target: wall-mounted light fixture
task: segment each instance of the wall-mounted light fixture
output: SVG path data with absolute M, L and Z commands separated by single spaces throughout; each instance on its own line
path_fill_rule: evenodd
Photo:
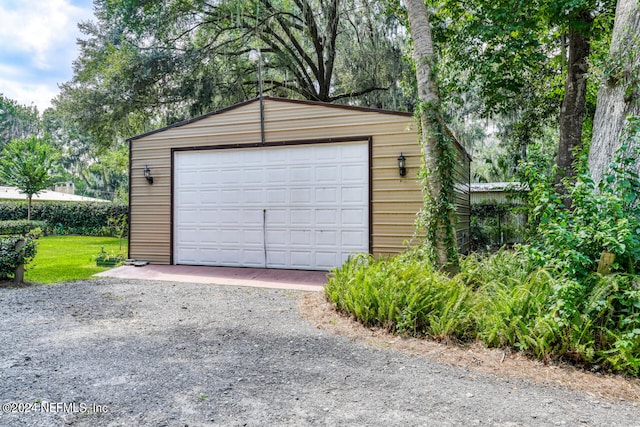
M 398 162 L 399 174 L 402 178 L 403 177 L 406 175 L 406 160 L 405 156 L 401 153 L 397 160 Z
M 154 179 L 151 175 L 151 171 L 147 164 L 144 169 L 144 176 L 147 181 L 149 185 L 153 184 Z

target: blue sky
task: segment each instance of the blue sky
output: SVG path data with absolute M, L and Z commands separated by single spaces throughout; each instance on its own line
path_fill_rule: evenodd
M 92 0 L 0 0 L 0 91 L 4 96 L 15 100 L 24 105 L 36 105 L 40 112 L 51 106 L 50 100 L 59 93 L 58 84 L 69 80 L 72 76 L 72 61 L 77 57 L 78 51 L 76 39 L 82 36 L 77 27 L 78 22 L 94 19 Z

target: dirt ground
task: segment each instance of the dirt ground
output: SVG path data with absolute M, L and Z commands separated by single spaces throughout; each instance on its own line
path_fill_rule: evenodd
M 426 341 L 402 339 L 360 327 L 328 310 L 320 292 L 314 292 L 145 280 L 101 279 L 42 286 L 0 289 L 0 427 L 187 426 L 470 426 L 640 426 L 640 408 L 637 385 L 619 378 L 584 374 L 559 367 L 541 366 L 515 355 L 472 348 L 460 349 Z M 590 380 L 594 387 L 584 389 Z
M 422 356 L 434 361 L 483 373 L 495 374 L 503 377 L 524 379 L 540 384 L 552 384 L 584 391 L 592 395 L 612 399 L 623 399 L 640 402 L 640 379 L 586 371 L 565 363 L 555 363 L 545 364 L 539 361 L 529 359 L 520 353 L 487 348 L 479 344 L 463 346 L 453 343 L 443 343 L 428 339 L 407 338 L 391 334 L 380 328 L 366 327 L 347 316 L 337 313 L 326 300 L 323 293 L 305 294 L 299 305 L 301 316 L 319 328 L 338 335 L 365 342 L 371 345 L 395 350 L 408 354 Z

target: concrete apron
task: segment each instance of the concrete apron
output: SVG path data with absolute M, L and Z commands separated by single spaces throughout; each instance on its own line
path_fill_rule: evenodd
M 307 291 L 322 291 L 327 282 L 327 272 L 321 271 L 310 271 L 248 268 L 220 267 L 172 265 L 154 265 L 150 264 L 143 267 L 127 266 L 122 266 L 96 274 L 97 277 L 107 277 L 125 279 L 153 280 L 222 285 L 258 287 L 264 288 L 287 289 Z

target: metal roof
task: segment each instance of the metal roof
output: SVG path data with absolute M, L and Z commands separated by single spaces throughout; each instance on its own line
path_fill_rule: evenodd
M 108 203 L 111 201 L 106 200 L 82 196 L 47 190 L 45 190 L 36 195 L 33 196 L 33 201 L 53 201 L 86 202 L 97 202 Z M 18 188 L 14 187 L 0 186 L 0 200 L 27 200 L 26 194 L 22 193 Z

